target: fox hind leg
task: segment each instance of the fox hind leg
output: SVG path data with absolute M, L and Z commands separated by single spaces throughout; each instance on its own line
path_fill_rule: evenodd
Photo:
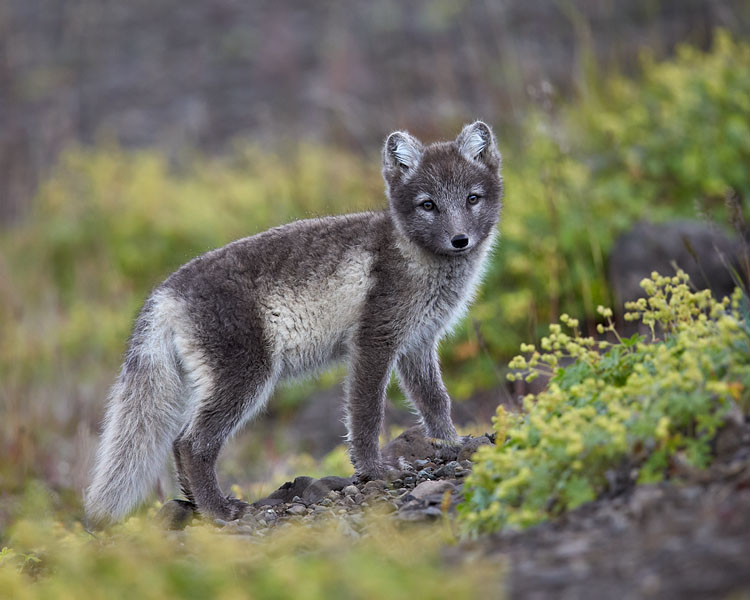
M 219 486 L 215 466 L 219 453 L 226 439 L 262 409 L 275 384 L 277 378 L 270 369 L 256 368 L 245 373 L 243 385 L 218 389 L 198 404 L 191 421 L 174 443 L 174 451 L 179 481 L 188 499 L 195 504 L 199 512 L 207 516 L 229 521 L 240 518 L 247 508 L 247 503 L 224 495 Z
M 173 454 L 175 463 L 177 478 L 179 484 L 182 492 L 188 502 L 195 505 L 195 499 L 191 487 L 189 478 L 186 469 L 185 462 L 182 458 L 181 453 L 182 444 L 181 446 L 182 439 L 185 433 L 186 429 L 183 429 L 173 443 Z

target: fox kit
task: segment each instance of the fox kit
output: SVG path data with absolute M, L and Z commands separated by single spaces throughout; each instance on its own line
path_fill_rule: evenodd
M 502 197 L 501 160 L 491 128 L 479 121 L 465 127 L 454 141 L 425 146 L 406 132 L 393 132 L 386 141 L 381 156 L 389 206 L 385 211 L 297 221 L 232 243 L 198 257 L 180 268 L 154 290 L 137 317 L 120 375 L 111 391 L 91 485 L 84 500 L 89 525 L 102 526 L 122 518 L 147 495 L 172 449 L 179 483 L 186 497 L 202 514 L 226 520 L 239 519 L 248 505 L 221 493 L 215 471 L 215 461 L 224 442 L 263 408 L 278 381 L 322 368 L 334 361 L 347 360 L 346 411 L 351 460 L 360 479 L 384 478 L 390 468 L 381 459 L 378 440 L 383 419 L 386 387 L 394 367 L 405 394 L 418 411 L 427 435 L 453 443 L 459 440 L 450 415 L 450 399 L 441 378 L 436 345 L 463 313 L 471 299 L 496 236 Z

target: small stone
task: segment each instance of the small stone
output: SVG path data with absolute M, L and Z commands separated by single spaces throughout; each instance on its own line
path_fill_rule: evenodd
M 416 477 L 409 475 L 411 476 L 404 477 L 404 484 L 411 487 L 412 486 L 416 483 Z
M 458 461 L 468 460 L 471 458 L 478 448 L 484 445 L 492 445 L 492 443 L 488 437 L 484 436 L 471 438 L 463 444 L 458 456 Z
M 430 461 L 425 459 L 417 459 L 419 460 L 415 460 L 413 464 L 416 468 L 421 469 L 425 467 Z
M 352 479 L 333 476 L 327 476 L 313 482 L 307 487 L 302 495 L 303 500 L 309 503 L 315 503 L 327 496 L 331 491 L 340 491 L 352 483 Z
M 447 490 L 452 490 L 456 487 L 451 483 L 447 481 L 426 481 L 421 483 L 412 490 L 410 495 L 419 500 L 425 499 L 426 497 L 438 494 L 442 494 Z
M 274 510 L 268 509 L 264 512 L 264 518 L 268 524 L 272 523 L 278 520 L 278 516 Z
M 313 512 L 317 513 L 321 513 L 329 511 L 328 510 L 327 506 L 316 505 L 312 507 Z
M 384 490 L 387 488 L 387 483 L 383 480 L 372 480 L 365 484 L 362 491 L 366 494 L 370 494 Z
M 327 494 L 326 498 L 332 501 L 336 500 L 340 497 L 341 493 L 337 491 L 333 490 Z
M 222 528 L 226 526 L 227 525 L 227 521 L 217 518 L 218 519 L 214 519 L 213 523 L 218 527 Z
M 323 498 L 325 499 L 320 500 L 317 504 L 324 507 L 329 507 L 333 505 L 333 501 L 332 500 L 328 498 Z
M 303 504 L 295 503 L 290 506 L 287 510 L 288 513 L 294 515 L 303 515 L 307 513 L 307 509 Z
M 343 487 L 342 493 L 346 495 L 347 496 L 353 496 L 359 493 L 359 489 L 354 485 L 349 485 L 344 488 Z
M 353 497 L 355 505 L 356 504 L 360 504 L 364 502 L 364 498 L 365 498 L 364 494 L 360 493 L 359 493 Z
M 425 468 L 421 470 L 417 474 L 420 479 L 427 479 L 431 480 L 436 478 L 432 468 Z
M 303 499 L 298 496 L 294 496 L 292 500 L 292 503 L 303 503 Z

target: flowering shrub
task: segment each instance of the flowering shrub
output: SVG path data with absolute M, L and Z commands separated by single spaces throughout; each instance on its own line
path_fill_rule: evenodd
M 655 274 L 641 283 L 648 296 L 628 304 L 627 319 L 641 321 L 650 333 L 621 340 L 614 328 L 611 310 L 600 306 L 598 310 L 607 323 L 599 325 L 599 333 L 612 335 L 616 343 L 579 335 L 578 322 L 564 314 L 541 341 L 541 350 L 524 343 L 521 355 L 512 359 L 510 380 L 522 377 L 530 381 L 542 374 L 550 377 L 548 387 L 536 396 L 526 395 L 523 414 L 511 414 L 501 405 L 494 420 L 498 445 L 481 448 L 475 456 L 475 468 L 467 483 L 468 496 L 460 511 L 468 531 L 496 530 L 508 526 L 528 526 L 593 499 L 608 488 L 608 479 L 623 465 L 636 470 L 639 482 L 654 482 L 669 476 L 671 462 L 678 454 L 682 463 L 704 468 L 711 459 L 710 443 L 730 408 L 750 409 L 750 330 L 747 317 L 747 298 L 738 289 L 732 297 L 717 302 L 708 291 L 691 292 L 687 275 L 683 272 L 672 278 Z

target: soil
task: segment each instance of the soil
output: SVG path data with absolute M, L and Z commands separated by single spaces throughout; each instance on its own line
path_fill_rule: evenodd
M 512 598 L 634 598 L 682 599 L 740 597 L 733 594 L 750 594 L 750 418 L 723 430 L 716 443 L 716 459 L 710 468 L 700 471 L 675 463 L 671 480 L 655 485 L 637 485 L 627 477 L 620 477 L 618 485 L 601 498 L 550 521 L 526 530 L 484 536 L 446 550 L 447 563 L 480 553 L 497 559 L 499 567 L 507 568 L 508 595 Z M 402 470 L 394 481 L 364 481 L 335 477 L 299 477 L 253 504 L 241 520 L 230 522 L 214 521 L 222 531 L 255 539 L 289 522 L 309 522 L 334 513 L 342 530 L 352 537 L 367 535 L 363 510 L 377 506 L 407 527 L 455 514 L 455 507 L 463 498 L 464 480 L 471 470 L 470 457 L 479 445 L 495 443 L 492 435 L 464 439 L 460 446 L 446 446 L 424 437 L 419 427 L 410 429 L 384 447 L 383 454 Z M 161 517 L 169 529 L 183 529 L 196 516 L 190 503 L 174 499 L 163 507 Z

